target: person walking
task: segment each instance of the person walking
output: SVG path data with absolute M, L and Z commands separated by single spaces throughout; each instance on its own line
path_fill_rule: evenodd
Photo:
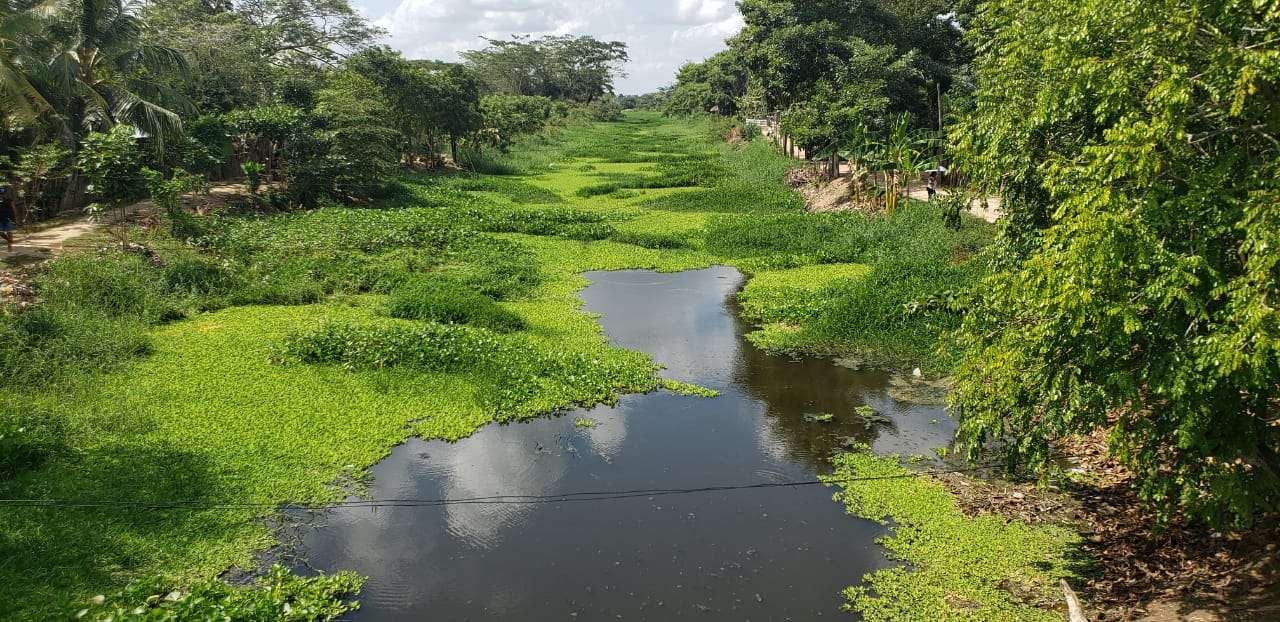
M 937 193 L 937 188 L 938 170 L 931 170 L 927 172 L 927 180 L 926 189 L 929 201 L 932 201 Z
M 12 252 L 14 240 L 14 232 L 16 228 L 16 217 L 13 204 L 13 199 L 10 190 L 7 186 L 0 185 L 0 236 L 6 241 L 7 251 Z

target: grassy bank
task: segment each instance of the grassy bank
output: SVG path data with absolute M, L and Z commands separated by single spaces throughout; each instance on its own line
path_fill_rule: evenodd
M 347 494 L 333 483 L 359 481 L 391 448 L 411 436 L 458 440 L 490 422 L 518 419 L 659 387 L 659 373 L 644 355 L 611 347 L 577 298 L 587 270 L 638 268 L 681 270 L 726 262 L 754 275 L 742 299 L 745 313 L 764 327 L 751 338 L 767 348 L 800 352 L 837 352 L 897 366 L 946 367 L 935 351 L 938 333 L 955 319 L 931 299 L 974 278 L 973 253 L 987 237 L 986 226 L 970 222 L 958 232 L 945 228 L 933 207 L 915 204 L 886 219 L 858 214 L 809 216 L 781 180 L 790 163 L 762 142 L 736 148 L 720 142 L 711 121 L 679 121 L 634 114 L 621 123 L 574 126 L 485 161 L 488 174 L 408 176 L 382 209 L 327 208 L 303 214 L 223 215 L 196 219 L 198 245 L 179 243 L 163 228 L 137 234 L 159 260 L 112 252 L 60 258 L 41 276 L 38 311 L 0 319 L 0 370 L 17 385 L 0 400 L 0 497 L 140 502 L 191 501 L 207 509 L 0 508 L 0 597 L 9 620 L 60 617 L 90 597 L 140 576 L 160 574 L 181 585 L 252 563 L 254 552 L 273 545 L 272 531 L 260 520 L 283 501 L 326 502 Z

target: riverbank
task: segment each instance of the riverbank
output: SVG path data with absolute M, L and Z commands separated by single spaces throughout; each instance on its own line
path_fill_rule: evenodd
M 406 177 L 391 211 L 331 208 L 304 214 L 203 218 L 199 250 L 177 242 L 165 226 L 138 235 L 160 260 L 85 251 L 60 260 L 40 282 L 47 309 L 39 322 L 6 321 L 6 367 L 30 386 L 0 399 L 6 441 L 18 451 L 0 486 L 4 497 L 108 501 L 120 508 L 0 508 L 5 564 L 0 567 L 0 596 L 13 620 L 56 617 L 136 577 L 162 573 L 178 585 L 254 563 L 254 553 L 273 544 L 275 535 L 261 519 L 282 502 L 325 503 L 343 498 L 347 484 L 365 481 L 371 467 L 409 437 L 464 439 L 489 422 L 512 420 L 656 389 L 660 373 L 645 356 L 610 346 L 577 297 L 587 271 L 627 269 L 682 270 L 720 264 L 735 265 L 754 277 L 742 301 L 750 319 L 765 325 L 751 340 L 777 351 L 825 353 L 907 369 L 946 370 L 936 336 L 955 321 L 944 304 L 908 306 L 978 278 L 971 257 L 990 234 L 986 223 L 970 222 L 953 233 L 928 206 L 912 205 L 891 217 L 807 214 L 782 181 L 789 162 L 764 144 L 723 145 L 711 123 L 632 115 L 622 123 L 575 126 L 525 145 L 490 164 L 492 174 Z M 413 286 L 424 278 L 441 279 L 477 294 L 519 320 L 509 333 L 486 329 L 470 301 L 422 299 Z M 455 348 L 457 360 L 387 355 L 403 342 Z M 473 326 L 423 332 L 422 322 L 460 308 L 449 320 Z M 193 507 L 150 509 L 138 506 L 176 501 Z M 416 309 L 409 318 L 391 308 Z

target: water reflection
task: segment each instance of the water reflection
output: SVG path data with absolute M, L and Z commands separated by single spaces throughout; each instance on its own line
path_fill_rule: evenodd
M 842 615 L 839 590 L 887 562 L 873 540 L 883 532 L 876 524 L 847 517 L 825 487 L 803 487 L 532 505 L 450 505 L 441 507 L 347 508 L 331 511 L 303 536 L 301 554 L 320 570 L 350 569 L 369 576 L 357 620 L 597 619 L 802 620 Z M 624 397 L 619 404 L 516 425 L 493 426 L 459 443 L 412 441 L 375 468 L 371 494 L 376 498 L 457 498 L 493 495 L 550 495 L 586 491 L 674 488 L 811 479 L 831 452 L 852 438 L 892 451 L 918 451 L 944 443 L 952 428 L 937 408 L 903 404 L 888 397 L 885 374 L 841 368 L 824 361 L 797 361 L 764 355 L 745 342 L 730 301 L 742 278 L 730 268 L 672 274 L 633 271 L 589 274 L 593 283 L 583 294 L 588 310 L 602 314 L 602 324 L 615 344 L 647 352 L 667 368 L 665 375 L 722 391 L 720 398 L 706 399 L 661 393 Z M 889 425 L 872 425 L 853 416 L 853 408 L 867 403 L 889 416 Z M 805 422 L 805 413 L 836 414 L 832 423 Z M 575 429 L 574 417 L 595 418 L 595 428 Z

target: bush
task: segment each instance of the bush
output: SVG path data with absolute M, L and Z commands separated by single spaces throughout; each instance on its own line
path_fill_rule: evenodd
M 589 103 L 587 107 L 587 112 L 592 120 L 602 122 L 614 122 L 623 120 L 623 109 L 616 97 L 610 96 L 603 96 Z
M 176 292 L 204 295 L 222 295 L 230 293 L 239 286 L 240 280 L 236 273 L 223 263 L 215 260 L 197 255 L 186 255 L 171 261 L 165 270 L 165 282 L 169 289 Z
M 526 325 L 520 316 L 499 306 L 493 299 L 455 281 L 445 278 L 429 278 L 423 277 L 395 289 L 385 311 L 387 315 L 398 318 L 431 321 L 446 324 L 462 324 L 489 329 L 501 333 L 515 332 L 523 329 Z
M 949 368 L 954 352 L 939 352 L 939 337 L 958 327 L 962 316 L 945 307 L 933 306 L 908 312 L 911 303 L 949 291 L 957 291 L 973 285 L 983 274 L 972 266 L 897 260 L 875 264 L 868 275 L 822 293 L 829 300 L 811 326 L 812 336 L 821 341 L 843 344 L 875 362 L 938 369 Z
M 91 187 L 91 193 L 96 200 L 109 204 L 118 203 L 141 196 L 144 189 L 144 180 L 141 174 L 141 155 L 134 138 L 134 127 L 121 123 L 107 132 L 90 132 L 84 139 L 83 144 L 77 155 L 76 166 L 86 177 Z

